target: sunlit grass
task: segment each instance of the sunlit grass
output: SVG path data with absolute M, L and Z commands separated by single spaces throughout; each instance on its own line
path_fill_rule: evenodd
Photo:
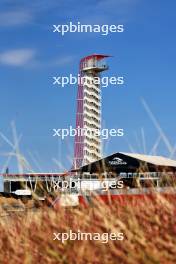
M 44 206 L 34 212 L 30 211 L 26 213 L 13 213 L 13 215 L 0 218 L 0 234 L 1 240 L 0 263 L 17 263 L 21 264 L 26 263 L 108 263 L 147 263 L 176 263 L 176 197 L 169 195 L 167 198 L 160 195 L 154 195 L 150 198 L 136 199 L 126 198 L 126 203 L 119 201 L 114 202 L 107 205 L 98 200 L 94 201 L 94 206 L 89 207 L 69 208 L 60 208 L 56 211 L 50 208 Z M 125 237 L 123 241 L 109 241 L 106 245 L 99 241 L 72 241 L 68 240 L 63 244 L 59 240 L 53 241 L 53 232 L 68 232 L 70 229 L 74 231 L 80 230 L 83 232 L 97 232 L 101 233 L 108 232 L 123 232 Z

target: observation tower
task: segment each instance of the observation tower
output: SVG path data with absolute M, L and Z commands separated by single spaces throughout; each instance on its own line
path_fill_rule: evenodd
M 74 162 L 73 167 L 78 168 L 84 165 L 88 164 L 101 158 L 101 136 L 97 133 L 91 133 L 91 131 L 97 130 L 101 131 L 101 87 L 100 82 L 101 72 L 108 70 L 108 67 L 105 61 L 105 59 L 110 56 L 104 55 L 100 55 L 94 54 L 81 59 L 80 64 L 79 72 L 81 81 L 78 85 L 77 102 L 76 125 L 77 133 L 75 137 L 74 150 Z M 79 130 L 82 133 L 78 133 Z

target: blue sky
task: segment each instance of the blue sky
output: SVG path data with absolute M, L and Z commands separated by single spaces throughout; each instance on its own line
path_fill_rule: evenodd
M 143 97 L 154 114 L 169 141 L 161 139 L 156 152 L 161 155 L 170 156 L 169 144 L 173 149 L 176 142 L 176 129 L 175 120 L 176 112 L 175 103 L 176 93 L 175 89 L 176 85 L 175 71 L 176 67 L 176 52 L 175 15 L 176 5 L 175 1 L 128 0 L 78 1 L 56 1 L 38 0 L 29 2 L 24 0 L 0 0 L 0 130 L 9 140 L 13 141 L 11 122 L 15 122 L 18 135 L 22 134 L 20 142 L 20 149 L 35 171 L 60 171 L 53 159 L 59 160 L 64 168 L 70 168 L 71 160 L 73 156 L 73 137 L 62 141 L 52 137 L 52 128 L 66 128 L 71 125 L 75 127 L 76 100 L 77 86 L 69 86 L 62 88 L 52 85 L 52 76 L 66 76 L 72 73 L 77 75 L 80 58 L 93 53 L 108 54 L 114 56 L 108 59 L 109 69 L 108 76 L 121 75 L 125 76 L 125 85 L 120 87 L 111 86 L 102 89 L 103 102 L 102 115 L 104 127 L 109 128 L 124 128 L 126 135 L 122 138 L 112 138 L 108 141 L 104 141 L 104 155 L 120 151 L 130 151 L 130 146 L 137 152 L 144 152 L 142 136 L 142 129 L 145 133 L 146 151 L 149 153 L 159 137 L 159 132 L 146 111 L 141 101 Z M 99 34 L 71 33 L 64 36 L 52 33 L 52 24 L 65 24 L 70 21 L 91 24 L 124 24 L 125 29 L 124 33 L 114 33 L 104 37 Z M 13 149 L 0 137 L 0 170 L 7 159 L 7 155 Z M 17 171 L 16 161 L 13 156 L 9 165 L 10 171 Z

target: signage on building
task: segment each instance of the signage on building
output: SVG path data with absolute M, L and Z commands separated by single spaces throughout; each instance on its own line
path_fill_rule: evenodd
M 112 165 L 127 165 L 127 161 L 126 163 L 123 159 L 116 157 L 114 157 L 110 162 L 109 160 L 109 164 Z

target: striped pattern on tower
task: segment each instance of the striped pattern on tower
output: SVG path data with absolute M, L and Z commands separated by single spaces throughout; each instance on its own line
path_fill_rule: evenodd
M 81 81 L 79 85 L 78 84 L 77 102 L 76 125 L 77 133 L 75 137 L 74 154 L 74 168 L 78 168 L 101 158 L 101 136 L 93 131 L 101 131 L 101 88 L 99 83 L 94 80 L 100 79 L 100 73 L 108 69 L 103 59 L 109 56 L 104 55 L 92 55 L 84 58 L 80 61 L 80 70 L 79 72 Z

